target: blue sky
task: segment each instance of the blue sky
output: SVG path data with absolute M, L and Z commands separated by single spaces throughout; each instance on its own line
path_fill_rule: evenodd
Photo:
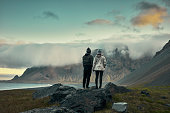
M 133 26 L 130 20 L 141 12 L 136 8 L 138 3 L 142 2 L 142 0 L 11 0 L 0 0 L 0 38 L 12 41 L 18 41 L 38 43 L 65 43 L 80 40 L 90 40 L 94 42 L 96 40 L 108 38 L 115 34 L 138 33 L 134 31 L 140 31 L 141 34 L 148 33 L 154 33 L 158 31 L 154 29 L 152 25 L 148 25 L 140 27 L 138 26 Z M 149 3 L 156 4 L 161 7 L 165 7 L 169 14 L 169 9 L 163 1 L 159 0 L 149 0 L 148 4 Z M 159 25 L 165 29 L 159 31 L 160 32 L 168 32 L 169 28 L 169 24 L 163 22 Z M 95 24 L 86 24 L 91 21 L 95 22 L 97 19 L 102 21 L 107 20 L 112 23 L 106 23 L 108 22 L 102 24 L 99 22 Z
M 161 49 L 170 38 L 170 0 L 0 0 L 0 75 L 10 75 L 10 78 L 16 74 L 21 75 L 26 68 L 34 66 L 49 65 L 63 65 L 77 63 L 81 62 L 81 57 L 85 52 L 87 47 L 91 47 L 93 49 L 99 48 L 101 49 L 112 50 L 121 45 L 126 45 L 129 47 L 130 57 L 134 59 L 139 58 L 146 54 L 154 55 L 157 51 Z M 68 55 L 70 56 L 68 60 Z

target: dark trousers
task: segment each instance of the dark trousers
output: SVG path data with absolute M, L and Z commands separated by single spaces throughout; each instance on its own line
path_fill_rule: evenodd
M 85 88 L 85 85 L 87 89 L 89 86 L 90 79 L 92 70 L 92 68 L 86 68 L 88 69 L 84 69 L 83 82 L 83 88 Z
M 96 88 L 98 88 L 98 78 L 100 74 L 100 84 L 99 88 L 103 87 L 102 86 L 102 81 L 103 71 L 95 71 L 96 73 L 96 77 L 95 81 L 96 85 Z

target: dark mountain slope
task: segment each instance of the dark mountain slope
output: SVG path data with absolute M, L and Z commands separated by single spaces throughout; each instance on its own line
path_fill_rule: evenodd
M 74 65 L 63 66 L 57 67 L 49 66 L 37 67 L 27 68 L 26 70 L 21 77 L 16 78 L 16 77 L 10 81 L 13 82 L 17 82 L 34 83 L 49 83 L 64 82 L 62 81 L 67 82 L 76 82 L 80 80 L 80 77 L 82 77 L 82 75 L 80 75 L 82 68 L 80 64 L 76 64 Z
M 170 85 L 170 45 L 170 40 L 163 48 L 163 49 L 156 53 L 156 54 L 152 60 L 145 64 L 141 66 L 142 67 L 138 69 L 133 72 L 125 77 L 126 78 L 121 79 L 118 83 L 122 85 L 135 85 L 140 84 L 156 86 L 165 85 Z

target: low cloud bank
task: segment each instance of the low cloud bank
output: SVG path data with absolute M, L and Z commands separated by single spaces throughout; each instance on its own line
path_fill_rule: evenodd
M 137 59 L 146 56 L 151 56 L 155 55 L 155 53 L 161 49 L 165 44 L 166 43 L 170 40 L 170 34 L 162 34 L 156 35 L 146 34 L 144 35 L 131 35 L 117 36 L 113 36 L 110 38 L 103 40 L 99 41 L 99 42 L 103 42 L 99 44 L 101 48 L 105 48 L 106 51 L 107 49 L 107 53 L 111 52 L 113 49 L 118 48 L 122 49 L 123 51 L 127 46 L 129 51 L 130 57 L 133 59 Z
M 79 63 L 83 54 L 82 52 L 83 48 L 72 45 L 50 44 L 28 44 L 26 45 L 9 45 L 1 46 L 0 49 L 0 67 L 18 68 L 36 66 L 52 65 L 59 66 L 66 65 L 70 64 Z
M 170 34 L 161 34 L 159 35 L 133 35 L 115 36 L 92 43 L 89 44 L 85 43 L 79 43 L 59 44 L 29 44 L 13 45 L 9 44 L 1 45 L 0 48 L 0 67 L 13 68 L 22 68 L 36 66 L 42 66 L 49 65 L 60 66 L 78 63 L 81 63 L 82 57 L 83 56 L 85 52 L 87 47 L 91 47 L 92 51 L 93 50 L 97 48 L 106 50 L 108 54 L 112 52 L 115 48 L 119 48 L 122 49 L 126 47 L 128 47 L 130 55 L 131 58 L 136 59 L 142 57 L 146 55 L 152 56 L 154 55 L 156 51 L 160 50 L 170 38 Z

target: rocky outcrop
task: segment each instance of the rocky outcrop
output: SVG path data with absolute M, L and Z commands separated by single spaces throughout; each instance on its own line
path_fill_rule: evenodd
M 72 109 L 77 112 L 82 113 L 91 113 L 95 111 L 103 109 L 106 105 L 107 102 L 111 102 L 112 100 L 112 96 L 117 93 L 123 93 L 131 91 L 127 89 L 126 88 L 121 86 L 117 86 L 114 84 L 110 82 L 109 83 L 105 85 L 105 87 L 100 89 L 96 89 L 93 87 L 89 89 L 80 89 L 78 90 L 74 93 L 67 96 L 66 97 L 60 104 L 61 106 L 66 107 Z
M 43 108 L 39 108 L 27 111 L 23 112 L 20 113 L 78 113 L 65 107 L 61 107 L 53 106 L 54 107 Z
M 91 113 L 95 111 L 103 109 L 106 105 L 106 103 L 112 101 L 112 96 L 116 93 L 123 93 L 131 91 L 125 88 L 126 87 L 117 86 L 114 84 L 110 82 L 111 83 L 106 84 L 104 88 L 98 89 L 97 89 L 94 87 L 92 87 L 88 89 L 76 89 L 72 87 L 66 86 L 64 86 L 60 84 L 56 84 L 50 87 L 38 90 L 33 95 L 34 98 L 41 98 L 46 96 L 50 96 L 50 101 L 51 103 L 55 103 L 55 102 L 59 103 L 60 107 L 65 107 L 79 113 Z
M 64 86 L 63 85 L 59 83 L 60 84 L 54 84 L 54 85 L 50 87 L 46 87 L 38 90 L 33 93 L 33 99 L 46 97 L 52 95 L 56 92 L 57 92 L 60 86 Z
M 63 101 L 67 95 L 72 94 L 76 91 L 76 89 L 72 87 L 66 86 L 60 86 L 55 93 L 53 93 L 50 97 L 50 103 L 59 102 Z
M 118 86 L 110 82 L 106 84 L 104 88 L 105 90 L 110 92 L 112 96 L 113 95 L 116 93 L 123 93 L 131 91 L 130 90 L 122 86 Z
M 61 103 L 60 101 L 60 105 L 63 107 L 66 107 L 80 113 L 91 113 L 98 110 L 103 109 L 105 106 L 107 101 L 111 101 L 112 99 L 112 95 L 109 93 L 104 92 L 107 90 L 103 89 L 98 89 L 88 90 L 88 89 L 86 90 L 80 89 L 78 90 L 73 94 L 68 95 Z

